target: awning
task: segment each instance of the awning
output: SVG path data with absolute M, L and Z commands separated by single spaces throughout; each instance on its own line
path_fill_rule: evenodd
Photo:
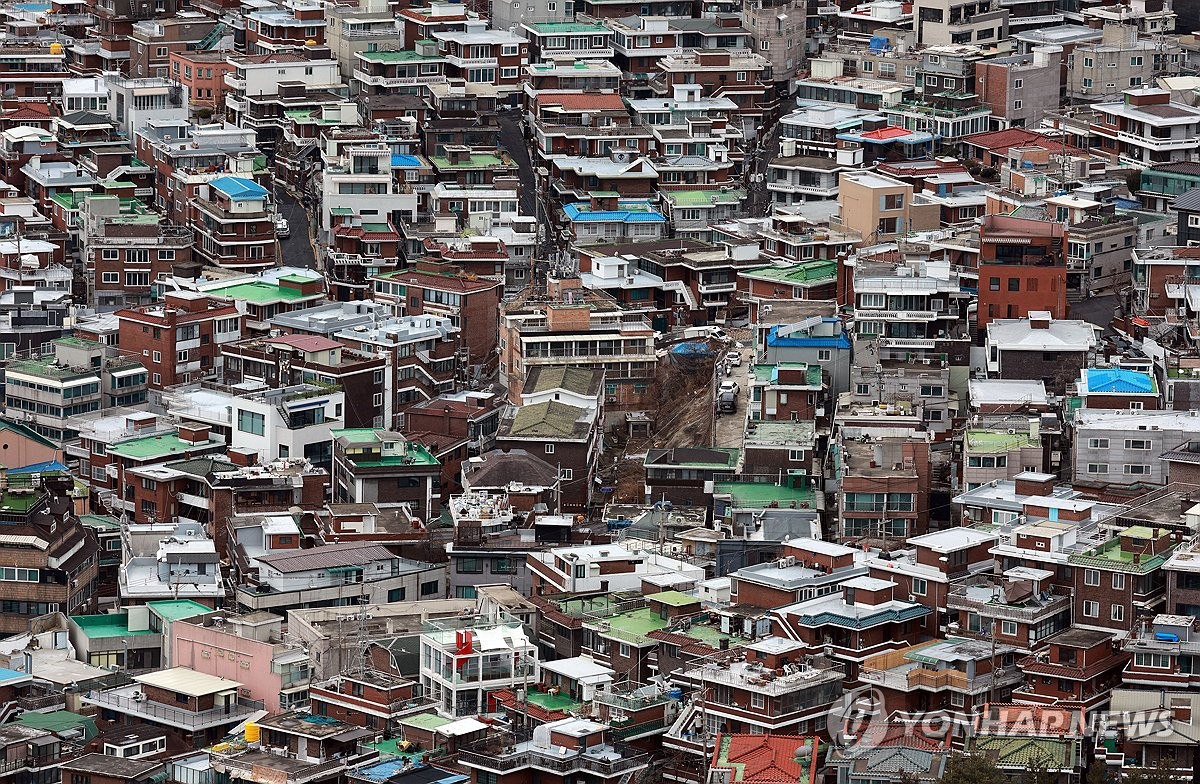
M 138 367 L 132 367 L 127 369 L 115 371 L 110 374 L 114 377 L 121 378 L 134 375 L 140 373 L 144 374 L 147 372 L 145 368 L 140 366 Z

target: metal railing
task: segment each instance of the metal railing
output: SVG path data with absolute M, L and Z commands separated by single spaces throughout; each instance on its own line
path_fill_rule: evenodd
M 97 692 L 88 696 L 85 700 L 104 708 L 113 709 L 134 715 L 150 716 L 167 721 L 177 726 L 194 729 L 225 723 L 233 723 L 244 717 L 264 709 L 264 703 L 260 700 L 237 697 L 236 702 L 226 707 L 197 711 L 183 710 L 147 699 L 134 699 L 130 696 L 108 692 Z

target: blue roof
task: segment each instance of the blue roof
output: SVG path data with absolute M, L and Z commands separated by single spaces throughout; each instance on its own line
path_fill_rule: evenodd
M 1153 379 L 1145 373 L 1124 369 L 1100 368 L 1091 368 L 1086 370 L 1087 393 L 1151 394 L 1155 392 Z
M 0 668 L 0 683 L 21 678 L 27 677 L 26 673 L 5 668 Z
M 418 168 L 422 165 L 420 159 L 413 155 L 393 154 L 391 157 L 391 166 L 394 168 Z
M 390 758 L 383 761 L 373 763 L 354 769 L 350 773 L 353 778 L 362 778 L 378 782 L 385 782 L 403 773 L 414 772 L 418 770 L 424 770 L 428 768 L 425 764 L 412 762 L 404 758 Z M 445 772 L 439 777 L 422 776 L 420 780 L 432 784 L 461 784 L 469 780 L 467 775 Z M 430 768 L 431 773 L 437 770 Z
M 593 211 L 588 203 L 584 202 L 568 204 L 562 208 L 567 218 L 573 222 L 607 222 L 618 221 L 626 223 L 665 223 L 666 219 L 662 214 L 654 210 L 644 209 L 650 203 L 642 199 L 637 201 L 618 201 L 618 209 Z M 636 205 L 642 209 L 621 209 L 622 204 L 632 207 Z
M 796 334 L 780 337 L 776 334 L 781 325 L 777 325 L 770 328 L 767 337 L 767 346 L 791 347 L 828 348 L 851 349 L 851 341 L 844 329 L 836 336 L 822 336 L 812 337 Z M 824 322 L 842 322 L 836 318 L 824 318 Z
M 267 190 L 251 179 L 233 176 L 224 176 L 211 181 L 210 185 L 225 194 L 232 199 L 261 199 L 267 197 Z
M 46 461 L 8 470 L 7 474 L 22 474 L 43 472 L 50 471 L 67 471 L 68 467 L 57 461 Z

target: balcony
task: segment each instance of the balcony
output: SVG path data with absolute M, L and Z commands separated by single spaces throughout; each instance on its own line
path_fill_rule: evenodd
M 1178 137 L 1160 138 L 1149 135 L 1136 134 L 1118 130 L 1115 135 L 1119 140 L 1135 146 L 1156 151 L 1185 150 L 1195 149 L 1195 136 L 1187 135 Z M 1111 132 L 1105 133 L 1104 129 L 1099 130 L 1104 135 L 1111 135 Z
M 498 67 L 498 61 L 497 57 L 466 58 L 453 55 L 446 55 L 446 61 L 459 67 L 477 67 L 494 68 Z
M 529 741 L 504 749 L 493 749 L 481 754 L 482 749 L 459 752 L 458 759 L 461 764 L 494 772 L 507 772 L 529 767 L 537 768 L 555 773 L 568 774 L 587 772 L 609 777 L 646 767 L 649 762 L 649 755 L 624 746 L 600 746 L 589 748 L 581 753 L 572 749 L 536 748 Z
M 211 752 L 211 768 L 218 773 L 227 774 L 230 778 L 254 784 L 304 784 L 329 778 L 346 769 L 378 758 L 379 754 L 376 750 L 360 746 L 360 753 L 323 761 L 308 761 L 296 756 L 286 756 L 257 749 L 229 750 L 222 752 Z
M 198 509 L 209 509 L 208 499 L 202 496 L 180 492 L 177 497 L 179 502 Z
M 388 88 L 413 86 L 446 82 L 446 76 L 442 73 L 419 75 L 390 77 L 370 74 L 357 68 L 353 73 L 355 79 L 369 85 Z
M 1020 605 L 1010 605 L 997 598 L 1001 593 L 999 587 L 980 584 L 956 587 L 947 598 L 947 607 L 951 610 L 965 610 L 976 613 L 986 619 L 1009 620 L 1030 623 L 1045 619 L 1068 609 L 1072 603 L 1071 596 L 1063 589 L 1054 587 L 1043 593 L 1041 597 L 1035 596 Z
M 264 709 L 263 701 L 237 697 L 235 702 L 226 707 L 199 711 L 189 711 L 144 699 L 134 699 L 134 694 L 143 694 L 138 686 L 132 685 L 113 690 L 93 692 L 83 698 L 85 703 L 160 725 L 168 725 L 194 732 L 209 728 L 235 724 Z

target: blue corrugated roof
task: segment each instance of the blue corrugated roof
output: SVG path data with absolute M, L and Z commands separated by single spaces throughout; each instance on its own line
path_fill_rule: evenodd
M 420 159 L 413 155 L 393 154 L 391 157 L 391 165 L 395 168 L 417 168 L 421 166 Z
M 1091 368 L 1086 371 L 1087 389 L 1089 393 L 1143 394 L 1153 394 L 1155 390 L 1153 380 L 1148 374 L 1125 369 L 1105 368 Z
M 232 199 L 258 199 L 267 197 L 267 190 L 253 180 L 244 177 L 226 176 L 212 180 L 210 185 L 225 194 Z
M 849 349 L 851 345 L 851 340 L 844 330 L 838 336 L 826 336 L 810 337 L 796 334 L 780 338 L 777 334 L 779 325 L 770 328 L 767 337 L 767 346 L 831 348 Z M 826 321 L 840 321 L 840 319 L 826 319 Z
M 610 210 L 592 211 L 588 203 L 579 203 L 567 204 L 562 208 L 567 218 L 573 222 L 583 222 L 618 221 L 626 223 L 659 223 L 666 222 L 666 218 L 660 213 L 655 211 L 619 209 L 621 203 L 618 201 L 618 209 Z
M 34 473 L 50 471 L 67 471 L 68 467 L 57 461 L 46 461 L 8 470 L 8 474 L 19 474 Z

